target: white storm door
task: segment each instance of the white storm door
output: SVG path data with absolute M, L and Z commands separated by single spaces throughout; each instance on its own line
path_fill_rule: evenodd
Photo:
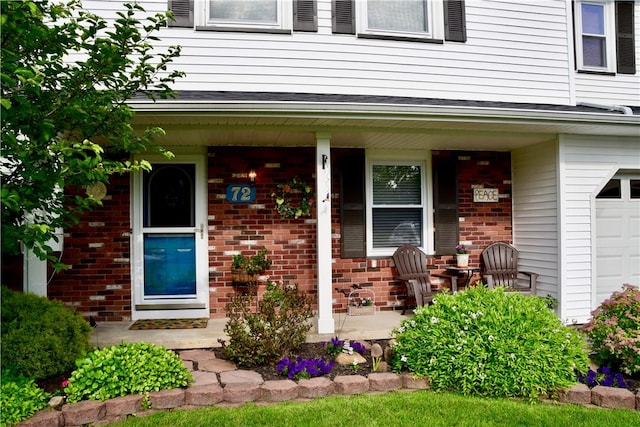
M 208 294 L 206 217 L 206 183 L 203 159 L 199 156 L 189 157 L 181 156 L 180 161 L 162 162 L 152 162 L 153 170 L 136 175 L 134 185 L 134 249 L 133 279 L 134 283 L 134 318 L 181 317 L 208 317 Z

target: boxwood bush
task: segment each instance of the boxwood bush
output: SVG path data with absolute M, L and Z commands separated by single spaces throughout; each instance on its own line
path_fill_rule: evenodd
M 439 295 L 431 306 L 418 308 L 413 319 L 404 320 L 394 332 L 397 341 L 391 365 L 395 371 L 408 371 L 420 377 L 426 377 L 434 390 L 450 390 L 469 395 L 536 398 L 542 395 L 555 394 L 558 390 L 575 382 L 575 370 L 586 371 L 588 360 L 584 336 L 578 331 L 563 326 L 560 320 L 548 307 L 543 298 L 528 296 L 498 288 L 490 290 L 481 285 L 453 295 Z
M 77 358 L 91 349 L 90 340 L 90 326 L 81 316 L 65 306 L 59 301 L 55 301 L 29 293 L 15 292 L 3 286 L 1 293 L 1 368 L 12 367 L 25 376 L 36 380 L 71 371 Z
M 116 345 L 93 351 L 85 357 L 77 361 L 77 369 L 72 373 L 65 391 L 68 402 L 76 402 L 87 399 L 103 401 L 108 399 L 131 394 L 145 394 L 150 392 L 189 386 L 193 381 L 193 377 L 177 354 L 160 346 L 148 343 L 140 342 L 136 343 Z
M 618 369 L 629 375 L 635 375 L 640 374 L 640 288 L 625 283 L 622 292 L 614 292 L 611 297 L 601 303 L 597 309 L 592 312 L 592 318 L 583 328 L 590 339 L 595 358 L 598 363 L 614 369 Z

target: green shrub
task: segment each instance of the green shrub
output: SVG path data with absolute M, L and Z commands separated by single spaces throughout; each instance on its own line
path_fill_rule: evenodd
M 309 296 L 298 291 L 297 287 L 289 288 L 276 288 L 277 296 L 266 293 L 264 298 L 258 302 L 257 310 L 253 310 L 254 296 L 237 296 L 225 307 L 229 319 L 225 325 L 225 331 L 230 338 L 229 344 L 223 343 L 223 350 L 225 357 L 241 366 L 251 367 L 274 363 L 286 356 L 293 350 L 299 348 L 306 340 L 306 335 L 311 326 L 308 320 L 313 314 Z
M 132 394 L 144 394 L 149 392 L 188 386 L 193 382 L 193 378 L 177 354 L 160 346 L 142 342 L 116 345 L 99 350 L 95 350 L 86 357 L 77 361 L 77 369 L 72 373 L 69 384 L 65 390 L 68 402 L 76 402 L 88 399 L 103 401 L 112 398 Z
M 51 301 L 46 298 L 27 293 L 15 292 L 3 286 L 1 296 L 1 368 L 12 367 L 25 376 L 37 380 L 72 370 L 76 359 L 91 349 L 90 340 L 90 326 L 82 317 L 66 307 L 59 301 Z
M 506 292 L 501 288 L 489 290 L 482 285 L 453 295 L 441 295 L 435 299 L 433 305 L 417 309 L 413 319 L 403 321 L 400 327 L 394 330 L 397 340 L 391 365 L 395 371 L 407 370 L 419 377 L 427 377 L 435 390 L 450 390 L 472 395 L 534 398 L 552 393 L 575 382 L 575 370 L 585 371 L 588 361 L 584 337 L 578 332 L 562 325 L 560 320 L 547 306 L 543 298 L 526 296 L 516 292 Z
M 591 340 L 592 349 L 595 353 L 595 358 L 598 363 L 621 371 L 627 374 L 634 375 L 640 373 L 640 289 L 636 286 L 625 284 L 622 292 L 614 292 L 609 299 L 603 301 L 597 309 L 593 311 L 591 320 L 585 325 L 583 329 Z
M 0 394 L 2 397 L 2 409 L 0 412 L 0 426 L 14 425 L 30 417 L 39 410 L 45 408 L 50 395 L 36 385 L 32 379 L 28 379 L 21 375 L 15 373 L 10 369 L 3 369 L 1 377 L 1 387 Z

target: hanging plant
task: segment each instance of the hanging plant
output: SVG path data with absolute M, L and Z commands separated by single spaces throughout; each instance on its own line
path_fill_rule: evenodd
M 282 218 L 298 218 L 311 216 L 311 210 L 314 200 L 312 190 L 305 182 L 300 180 L 296 177 L 292 181 L 282 184 L 277 184 L 277 190 L 271 195 L 275 204 L 275 210 L 279 213 Z M 294 204 L 294 200 L 298 202 Z

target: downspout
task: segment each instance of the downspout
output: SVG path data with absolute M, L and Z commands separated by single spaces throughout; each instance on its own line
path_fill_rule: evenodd
M 625 115 L 633 115 L 633 112 L 631 108 L 626 106 L 609 104 L 602 104 L 586 102 L 578 102 L 577 105 L 582 106 L 601 109 L 609 111 L 617 111 L 621 112 Z

